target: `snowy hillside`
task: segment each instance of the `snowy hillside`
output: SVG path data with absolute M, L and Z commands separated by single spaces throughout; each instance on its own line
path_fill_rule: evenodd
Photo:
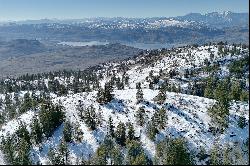
M 211 44 L 200 46 L 187 46 L 170 49 L 146 50 L 135 57 L 127 60 L 107 63 L 91 68 L 84 73 L 70 73 L 66 72 L 29 77 L 22 77 L 15 80 L 6 80 L 1 83 L 3 89 L 12 81 L 11 85 L 7 93 L 0 94 L 0 108 L 1 116 L 10 117 L 7 99 L 17 104 L 19 100 L 23 103 L 29 100 L 26 94 L 33 96 L 32 104 L 27 111 L 21 112 L 25 104 L 17 108 L 17 112 L 14 117 L 3 121 L 0 132 L 1 140 L 15 133 L 23 122 L 33 142 L 33 127 L 34 117 L 41 118 L 45 115 L 40 113 L 45 110 L 43 98 L 51 101 L 55 105 L 60 105 L 65 115 L 64 122 L 59 124 L 48 138 L 44 136 L 40 143 L 31 145 L 29 152 L 29 158 L 33 164 L 51 164 L 51 148 L 57 154 L 65 137 L 66 122 L 72 125 L 72 139 L 67 144 L 68 151 L 65 159 L 67 164 L 77 164 L 81 161 L 98 162 L 102 153 L 101 148 L 110 132 L 110 117 L 113 121 L 115 135 L 114 139 L 116 143 L 114 148 L 118 147 L 120 153 L 125 157 L 123 164 L 127 164 L 129 160 L 128 126 L 132 125 L 134 129 L 134 140 L 139 142 L 149 161 L 155 164 L 157 159 L 163 162 L 159 155 L 159 144 L 166 139 L 183 138 L 187 143 L 187 150 L 193 157 L 193 163 L 206 165 L 215 162 L 213 154 L 217 144 L 221 149 L 224 155 L 218 157 L 221 163 L 225 163 L 224 147 L 235 147 L 235 151 L 240 148 L 238 152 L 242 159 L 230 158 L 231 164 L 248 164 L 248 151 L 244 149 L 249 139 L 249 99 L 246 94 L 249 90 L 249 74 L 248 69 L 250 65 L 245 63 L 249 53 L 248 47 L 241 45 Z M 124 145 L 120 143 L 117 135 L 121 122 L 126 126 L 126 137 L 127 141 Z M 156 130 L 152 137 L 152 125 L 157 118 L 164 119 L 163 125 L 159 127 L 160 121 L 155 128 Z M 89 110 L 94 110 L 94 128 L 86 118 Z M 3 149 L 0 153 L 0 164 L 7 164 L 10 162 L 5 159 Z M 105 161 L 108 165 L 116 161 L 112 156 L 106 156 Z M 225 118 L 226 123 L 217 119 L 216 114 L 223 109 L 227 110 L 217 115 Z M 202 147 L 205 149 L 205 157 L 200 157 Z M 164 117 L 158 115 L 164 111 Z M 108 99 L 104 96 L 111 93 Z M 212 90 L 209 83 L 214 84 Z M 228 80 L 229 84 L 222 84 Z M 240 124 L 242 118 L 245 123 Z M 233 156 L 234 150 L 229 154 Z M 58 156 L 54 154 L 55 161 Z M 223 89 L 227 85 L 229 89 Z M 143 120 L 142 124 L 137 120 Z M 138 115 L 145 117 L 141 119 Z M 242 67 L 240 69 L 234 66 Z M 213 112 L 218 107 L 217 111 Z

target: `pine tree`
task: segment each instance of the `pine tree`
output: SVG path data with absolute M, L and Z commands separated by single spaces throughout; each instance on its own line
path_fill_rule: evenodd
M 26 126 L 22 123 L 21 123 L 17 131 L 16 132 L 17 136 L 21 139 L 23 139 L 29 144 L 27 145 L 31 145 L 30 139 L 30 135 L 27 129 L 26 130 Z
M 231 87 L 230 94 L 230 99 L 232 100 L 236 100 L 236 101 L 240 100 L 241 89 L 240 84 L 239 82 L 235 82 L 237 83 L 233 83 Z
M 58 105 L 54 105 L 50 103 L 42 104 L 41 110 L 39 113 L 39 117 L 41 124 L 43 133 L 44 133 L 46 137 L 47 137 L 51 136 L 54 130 L 62 124 L 65 118 L 65 114 L 62 109 L 62 106 Z
M 166 98 L 165 92 L 163 88 L 160 88 L 158 95 L 155 97 L 155 101 L 159 104 L 161 105 L 162 104 L 165 102 Z
M 116 129 L 115 135 L 118 145 L 119 143 L 122 147 L 123 146 L 125 145 L 126 137 L 126 131 L 125 124 L 121 122 L 120 121 L 117 127 L 117 131 Z
M 141 83 L 139 82 L 137 83 L 136 84 L 136 89 L 141 89 Z
M 102 89 L 100 88 L 97 93 L 96 101 L 101 104 L 105 104 L 109 102 L 113 99 L 113 95 L 111 94 L 112 92 L 112 86 L 109 84 L 112 84 L 108 82 L 108 83 L 105 84 L 104 89 Z
M 31 136 L 32 138 L 35 142 L 37 144 L 41 143 L 42 139 L 42 129 L 38 120 L 36 116 L 34 119 L 33 117 L 33 122 L 31 126 Z
M 191 165 L 193 164 L 193 160 L 192 156 L 188 151 L 186 141 L 181 138 L 177 138 L 173 139 L 171 138 L 167 138 L 161 142 L 157 144 L 156 155 L 157 153 L 157 159 L 159 160 L 159 164 L 168 165 Z
M 107 165 L 107 150 L 105 146 L 106 145 L 100 145 L 97 150 L 94 158 L 92 162 L 93 165 Z
M 141 126 L 145 126 L 144 125 L 146 121 L 146 116 L 145 111 L 143 107 L 140 107 L 136 113 L 135 117 L 136 117 L 137 124 Z
M 113 95 L 111 94 L 112 92 L 112 88 L 110 84 L 111 83 L 107 83 L 105 84 L 104 95 L 104 102 L 105 104 L 109 102 L 113 99 Z
M 152 121 L 148 123 L 147 126 L 146 130 L 147 134 L 148 137 L 153 141 L 155 139 L 155 135 L 159 132 L 158 131 L 154 123 Z
M 149 89 L 153 89 L 152 90 L 154 89 L 154 86 L 153 82 L 150 81 L 149 84 Z
M 211 155 L 210 160 L 211 165 L 221 165 L 222 164 L 221 159 L 221 155 L 220 157 L 221 154 L 220 149 L 217 144 L 214 144 L 213 148 L 212 146 L 210 157 Z
M 21 138 L 20 142 L 19 143 L 20 145 L 18 151 L 18 155 L 16 161 L 16 163 L 14 164 L 21 165 L 30 165 L 31 163 L 31 161 L 29 157 L 30 153 L 30 145 L 26 140 L 25 138 Z
M 135 136 L 135 131 L 133 126 L 130 122 L 128 125 L 128 137 L 129 141 L 134 140 Z
M 225 148 L 224 146 L 223 157 L 223 162 L 222 160 L 223 164 L 224 165 L 232 165 L 233 163 L 232 164 L 230 153 L 232 150 L 229 145 L 230 144 L 226 144 Z
M 84 134 L 82 130 L 81 131 L 80 126 L 78 122 L 74 127 L 74 137 L 77 142 L 82 142 L 83 134 Z
M 97 116 L 97 113 L 96 115 L 95 108 L 92 106 L 94 105 L 90 105 L 84 113 L 83 117 L 86 124 L 91 130 L 95 130 L 97 126 L 97 122 L 96 124 L 97 118 L 96 120 Z
M 137 89 L 136 97 L 137 103 L 139 103 L 143 101 L 143 93 L 142 89 L 138 88 L 140 89 Z
M 197 156 L 198 157 L 200 161 L 206 159 L 208 156 L 206 151 L 204 147 L 202 145 L 200 148 L 200 151 Z
M 101 107 L 100 106 L 97 112 L 97 116 L 96 114 L 97 118 L 96 116 L 96 122 L 97 126 L 101 126 L 101 125 L 103 121 L 103 119 Z
M 66 142 L 70 142 L 72 139 L 72 127 L 69 121 L 66 121 L 64 127 L 63 133 L 63 137 Z
M 240 117 L 239 115 L 238 126 L 243 129 L 246 125 L 247 124 L 246 121 L 246 117 L 245 119 L 244 115 L 241 115 Z
M 104 102 L 104 90 L 101 88 L 100 88 L 97 93 L 96 101 L 101 104 L 105 103 Z
M 17 115 L 15 106 L 13 104 L 9 104 L 7 105 L 6 106 L 6 111 L 8 114 L 8 116 L 9 120 L 10 120 L 16 117 Z
M 123 165 L 124 157 L 121 151 L 123 150 L 116 146 L 113 148 L 112 148 L 110 156 L 111 160 L 111 165 Z
M 66 144 L 65 140 L 61 140 L 59 147 L 59 151 L 62 159 L 62 163 L 67 165 L 68 164 L 68 160 L 69 152 L 67 142 Z
M 164 129 L 166 124 L 166 122 L 168 119 L 166 112 L 166 110 L 162 107 L 159 111 L 159 115 L 158 113 L 159 119 L 158 117 L 159 121 L 158 126 L 160 129 Z
M 83 113 L 85 110 L 83 106 L 83 104 L 81 100 L 79 100 L 79 104 L 77 106 L 77 108 L 76 108 L 79 113 L 78 113 L 81 118 L 83 118 Z
M 114 128 L 113 121 L 111 117 L 109 117 L 107 129 L 108 130 L 108 134 L 109 136 L 114 137 Z
M 20 108 L 19 111 L 21 114 L 26 112 L 27 111 L 32 108 L 32 98 L 31 100 L 30 95 L 31 94 L 27 93 L 24 95 L 24 99 L 23 103 L 22 103 Z
M 4 137 L 1 143 L 1 148 L 3 151 L 8 162 L 10 163 L 14 163 L 15 161 L 15 156 L 14 151 L 15 153 L 15 147 L 13 143 L 14 141 L 13 142 L 13 137 L 9 137 L 11 136 L 7 134 L 4 140 Z
M 149 165 L 151 164 L 144 151 L 140 143 L 136 141 L 131 141 L 127 144 L 127 148 L 126 163 L 128 165 Z
M 215 104 L 215 105 L 208 109 L 208 113 L 210 116 L 212 120 L 211 120 L 214 126 L 215 127 L 219 129 L 220 131 L 224 131 L 224 129 L 228 127 L 229 119 L 229 110 L 221 103 L 219 102 Z

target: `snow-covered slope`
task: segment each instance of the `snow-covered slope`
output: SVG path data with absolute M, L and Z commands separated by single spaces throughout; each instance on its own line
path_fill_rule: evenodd
M 80 128 L 83 132 L 83 141 L 80 143 L 71 143 L 69 147 L 71 160 L 74 164 L 77 156 L 83 155 L 87 159 L 88 155 L 94 153 L 106 134 L 106 126 L 110 115 L 112 117 L 115 126 L 117 126 L 120 121 L 124 123 L 131 122 L 134 126 L 136 135 L 141 135 L 141 141 L 144 149 L 150 157 L 154 157 L 155 153 L 155 143 L 160 140 L 169 135 L 175 137 L 182 136 L 189 140 L 189 145 L 191 149 L 196 150 L 201 146 L 205 147 L 209 151 L 215 140 L 219 141 L 222 144 L 229 142 L 241 142 L 245 140 L 249 137 L 249 123 L 245 128 L 241 129 L 237 126 L 237 119 L 240 114 L 244 113 L 246 119 L 249 120 L 249 112 L 248 103 L 238 102 L 231 105 L 230 112 L 230 120 L 229 128 L 222 134 L 215 138 L 209 129 L 210 118 L 207 113 L 207 109 L 215 103 L 215 100 L 184 94 L 169 92 L 166 93 L 166 99 L 164 106 L 167 110 L 167 114 L 168 118 L 166 127 L 156 137 L 156 142 L 151 141 L 146 134 L 145 128 L 141 127 L 136 124 L 135 114 L 139 107 L 143 106 L 149 119 L 152 117 L 153 113 L 162 107 L 152 100 L 158 94 L 158 90 L 143 89 L 145 103 L 136 104 L 136 89 L 128 89 L 126 90 L 118 90 L 114 91 L 115 99 L 106 105 L 100 105 L 95 101 L 96 92 L 74 94 L 63 97 L 54 97 L 53 102 L 57 103 L 60 101 L 65 108 L 66 118 L 74 124 L 79 123 Z M 88 128 L 78 115 L 77 107 L 79 103 L 79 99 L 86 107 L 92 104 L 97 110 L 101 107 L 101 113 L 104 120 L 101 127 L 93 131 L 89 130 Z M 46 164 L 48 160 L 47 155 L 49 147 L 57 147 L 62 137 L 62 133 L 63 125 L 57 129 L 49 140 L 44 140 L 41 150 L 37 147 L 33 147 L 32 156 L 34 161 L 39 161 L 43 164 Z M 15 131 L 18 120 L 13 120 L 2 126 L 1 135 L 7 132 L 13 133 Z M 27 112 L 18 119 L 26 124 L 30 124 L 30 120 L 34 113 L 32 112 Z
M 73 93 L 72 92 L 64 96 L 59 96 L 50 92 L 51 99 L 53 103 L 61 103 L 64 108 L 66 119 L 75 125 L 79 125 L 79 130 L 83 131 L 83 138 L 81 142 L 74 141 L 68 144 L 70 153 L 69 157 L 72 164 L 76 164 L 77 158 L 82 156 L 86 159 L 96 151 L 99 145 L 103 142 L 104 138 L 107 133 L 107 125 L 109 117 L 112 117 L 115 128 L 120 121 L 124 123 L 132 123 L 134 127 L 136 136 L 138 136 L 147 155 L 152 159 L 156 156 L 156 144 L 167 136 L 176 137 L 182 136 L 188 140 L 189 149 L 193 151 L 196 155 L 202 146 L 209 152 L 215 143 L 215 142 L 224 145 L 228 143 L 241 143 L 249 138 L 249 102 L 231 101 L 229 109 L 229 124 L 225 131 L 214 136 L 210 129 L 211 123 L 211 118 L 208 114 L 208 109 L 212 107 L 217 100 L 185 94 L 165 91 L 166 99 L 162 105 L 157 104 L 154 99 L 159 92 L 158 88 L 165 80 L 160 79 L 152 89 L 149 89 L 148 75 L 152 71 L 154 76 L 160 75 L 160 70 L 165 74 L 169 73 L 171 70 L 175 70 L 179 73 L 168 81 L 180 85 L 184 90 L 187 86 L 187 82 L 182 81 L 192 81 L 193 78 L 185 78 L 181 73 L 187 69 L 194 70 L 202 68 L 207 60 L 211 63 L 219 63 L 221 68 L 217 72 L 220 78 L 227 76 L 229 71 L 227 64 L 231 61 L 243 58 L 248 53 L 248 49 L 241 49 L 240 55 L 233 55 L 229 53 L 225 55 L 218 54 L 218 47 L 214 45 L 197 47 L 186 47 L 176 48 L 166 52 L 162 51 L 155 57 L 149 60 L 150 64 L 146 64 L 148 56 L 139 56 L 134 59 L 118 62 L 113 62 L 101 65 L 95 72 L 104 76 L 100 81 L 100 86 L 104 87 L 105 83 L 112 78 L 108 76 L 107 71 L 114 73 L 116 77 L 122 77 L 124 71 L 119 70 L 120 66 L 126 64 L 128 68 L 125 73 L 129 78 L 128 83 L 123 90 L 114 89 L 113 93 L 114 97 L 109 103 L 102 105 L 96 101 L 97 91 L 93 90 L 89 92 Z M 168 119 L 165 128 L 161 130 L 156 136 L 155 141 L 150 140 L 146 133 L 146 124 L 142 127 L 137 124 L 135 115 L 140 107 L 144 107 L 148 122 L 154 113 L 163 107 L 167 110 Z M 63 136 L 63 131 L 64 123 L 61 126 L 56 129 L 52 136 L 48 139 L 44 139 L 40 147 L 33 145 L 31 151 L 31 157 L 34 163 L 50 164 L 47 156 L 49 148 L 56 148 L 59 144 Z M 92 131 L 87 127 L 85 123 L 79 116 L 79 112 L 77 108 L 80 102 L 86 108 L 91 105 L 101 114 L 103 120 L 100 127 Z M 8 133 L 12 135 L 22 121 L 28 126 L 28 132 L 30 129 L 31 119 L 40 111 L 30 110 L 19 117 L 8 122 L 2 125 L 0 132 L 0 136 L 4 136 Z M 138 104 L 136 98 L 137 89 L 135 84 L 139 82 L 142 84 L 142 88 L 144 101 Z M 73 82 L 74 78 L 72 76 L 68 78 L 62 77 L 55 77 L 54 79 L 59 81 L 59 84 L 67 85 Z M 242 129 L 238 127 L 238 118 L 243 114 L 248 124 Z M 197 78 L 206 78 L 210 74 L 202 72 L 195 76 Z M 197 164 L 206 164 L 205 161 L 199 161 L 195 158 Z M 0 150 L 0 164 L 4 164 L 1 158 L 3 156 Z M 22 98 L 27 91 L 21 91 L 20 96 Z M 47 87 L 49 79 L 47 77 L 44 81 Z M 37 84 L 37 80 L 29 82 L 31 84 Z M 0 94 L 0 98 L 4 99 L 4 95 Z M 230 50 L 232 46 L 227 45 Z

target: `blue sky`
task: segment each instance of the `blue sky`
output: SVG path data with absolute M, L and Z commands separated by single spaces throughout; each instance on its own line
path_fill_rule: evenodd
M 54 18 L 62 19 L 69 18 L 109 17 L 148 17 L 167 16 L 165 17 L 183 15 L 187 14 L 191 12 L 197 12 L 204 13 L 216 11 L 220 12 L 222 11 L 245 12 L 249 12 L 249 4 L 248 0 L 0 0 L 0 21 L 7 20 L 22 20 L 31 19 Z

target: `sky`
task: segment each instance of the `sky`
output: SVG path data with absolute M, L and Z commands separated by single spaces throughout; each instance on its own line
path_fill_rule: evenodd
M 25 20 L 43 19 L 45 18 L 50 19 L 54 18 L 61 19 L 70 19 L 100 17 L 163 17 L 179 16 L 191 13 L 198 13 L 219 12 L 225 11 L 242 12 L 249 12 L 249 0 L 0 0 L 0 21 L 14 20 L 12 21 Z

